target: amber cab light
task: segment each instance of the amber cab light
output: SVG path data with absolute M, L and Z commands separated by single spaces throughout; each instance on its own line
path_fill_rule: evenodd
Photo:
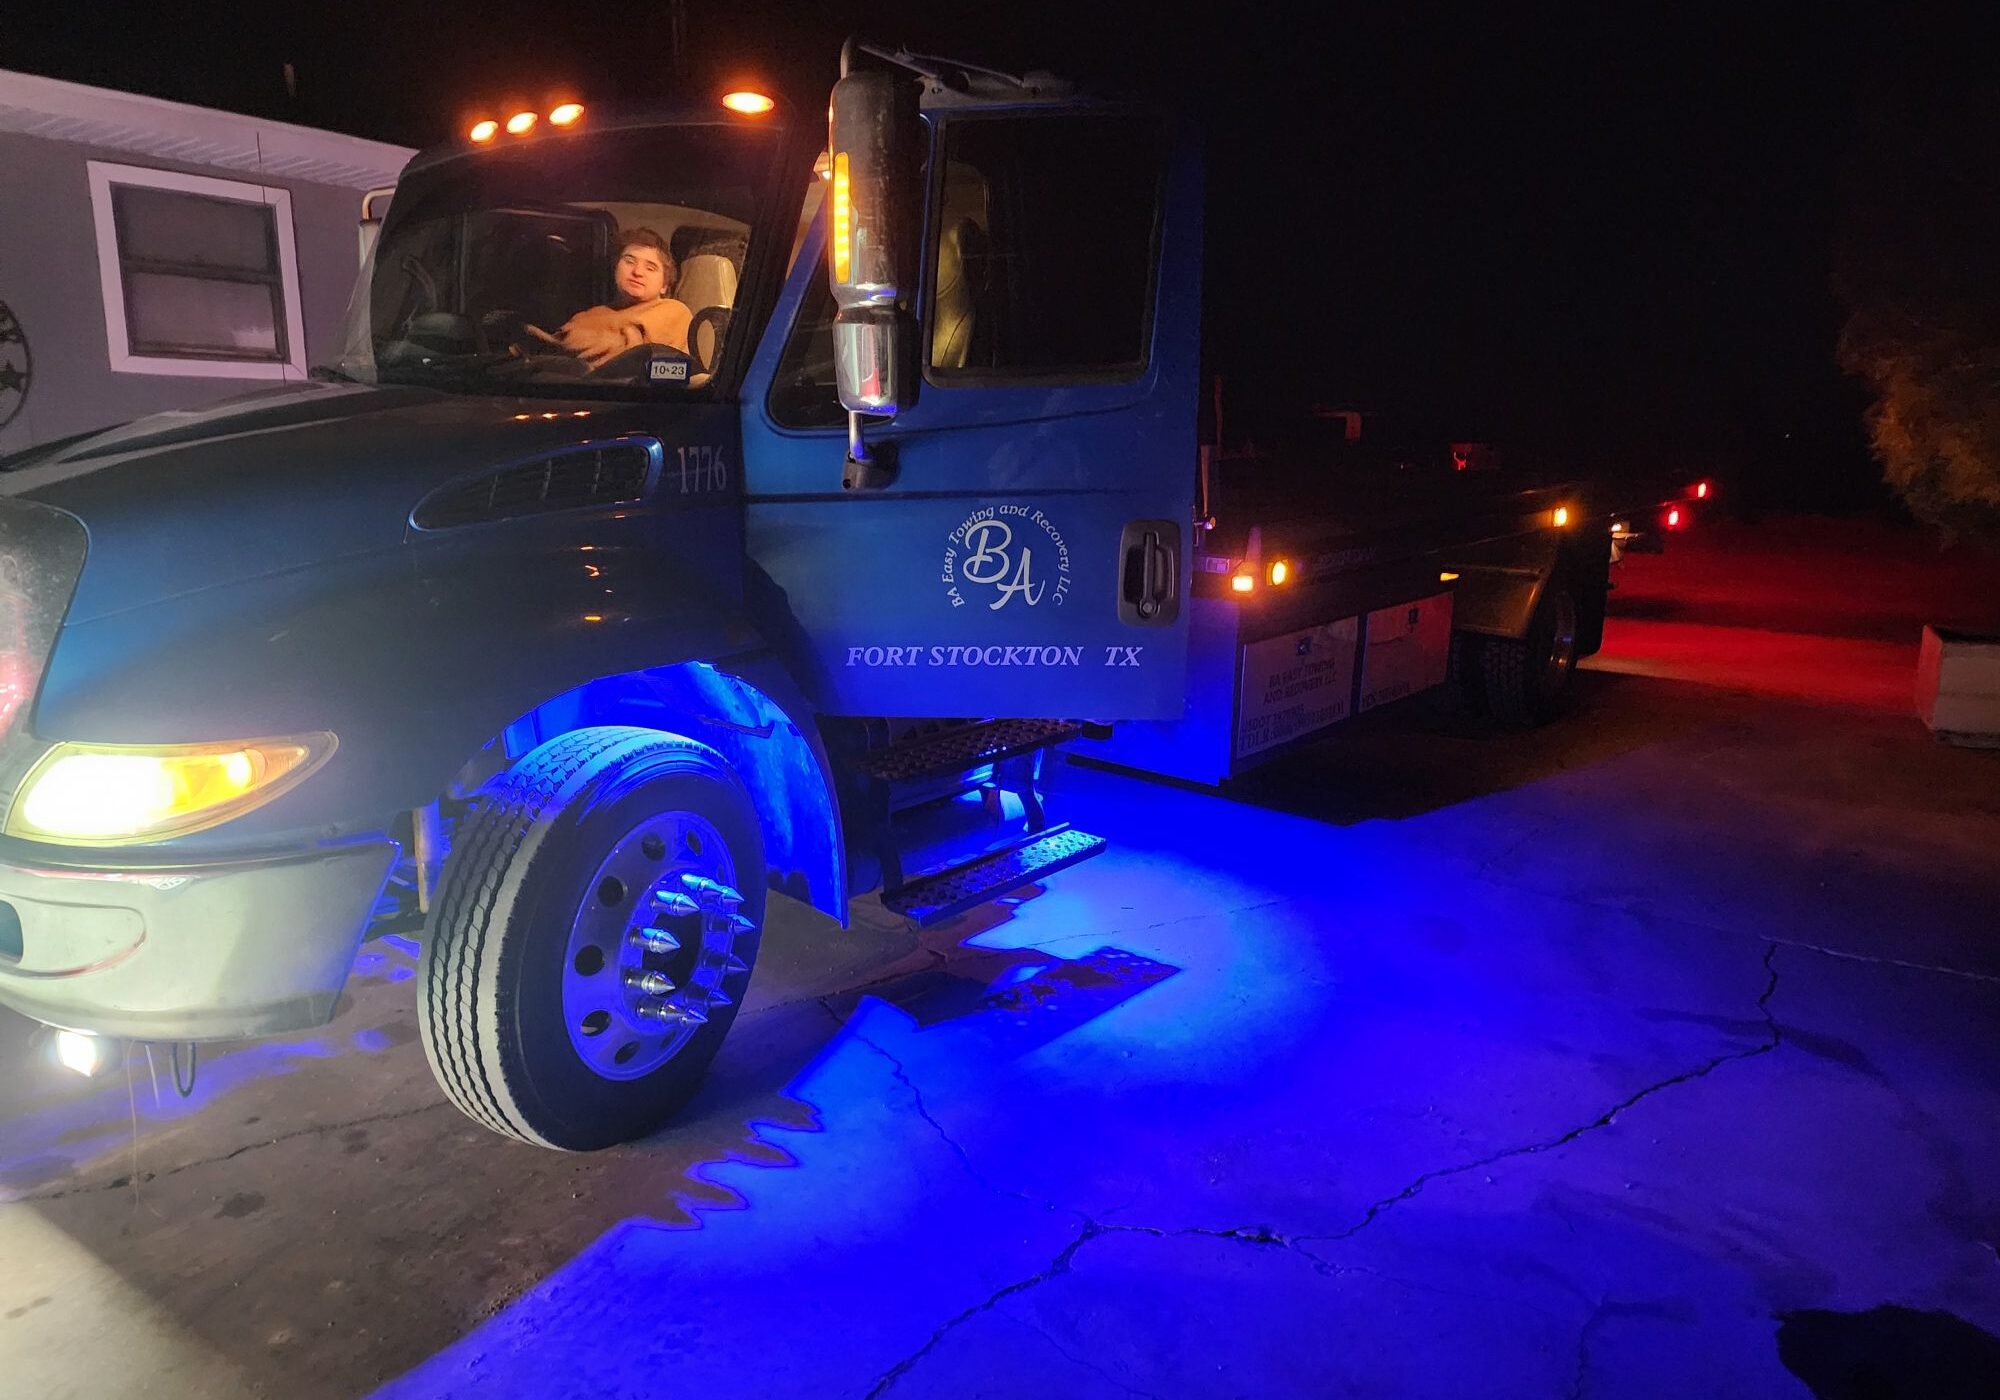
M 506 121 L 505 128 L 509 134 L 518 136 L 526 134 L 535 126 L 538 119 L 533 111 L 522 111 L 514 114 Z
M 1553 511 L 1551 516 L 1552 524 L 1557 528 L 1565 528 L 1570 522 L 1570 509 L 1566 506 L 1558 506 Z
M 766 94 L 747 89 L 732 91 L 723 96 L 722 103 L 727 109 L 742 115 L 756 116 L 767 114 L 775 108 L 775 101 Z
M 468 134 L 471 141 L 475 143 L 484 143 L 490 141 L 497 135 L 499 128 L 497 121 L 490 119 L 484 119 L 475 123 L 470 129 Z
M 551 124 L 558 127 L 566 127 L 572 125 L 582 117 L 585 108 L 579 103 L 570 102 L 561 104 L 552 109 L 548 118 Z

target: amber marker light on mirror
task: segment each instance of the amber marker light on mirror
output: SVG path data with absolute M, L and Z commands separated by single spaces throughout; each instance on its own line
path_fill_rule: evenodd
M 534 128 L 538 119 L 533 111 L 521 111 L 510 116 L 504 127 L 509 134 L 517 136 L 524 135 Z
M 475 123 L 468 132 L 469 139 L 475 143 L 485 143 L 494 139 L 500 129 L 497 121 L 490 119 L 484 119 Z
M 1286 583 L 1290 575 L 1290 570 L 1288 562 L 1284 560 L 1273 561 L 1269 568 L 1268 575 L 1270 583 L 1274 586 L 1279 586 Z
M 741 115 L 756 116 L 767 114 L 775 108 L 775 101 L 766 94 L 748 89 L 740 89 L 725 93 L 721 100 L 726 109 Z
M 851 281 L 853 213 L 848 153 L 839 151 L 833 157 L 831 189 L 832 206 L 831 212 L 832 259 L 834 280 L 843 286 Z

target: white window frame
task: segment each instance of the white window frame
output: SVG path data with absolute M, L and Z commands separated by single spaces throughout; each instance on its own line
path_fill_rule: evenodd
M 287 190 L 251 183 L 92 160 L 87 163 L 111 369 L 121 373 L 272 380 L 303 379 L 307 374 L 305 340 L 290 195 Z M 117 239 L 112 190 L 120 185 L 155 188 L 272 207 L 277 238 L 284 311 L 284 360 L 205 359 L 133 354 L 124 304 L 124 281 Z

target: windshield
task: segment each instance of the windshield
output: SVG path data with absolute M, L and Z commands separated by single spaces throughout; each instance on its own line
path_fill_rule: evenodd
M 423 384 L 468 393 L 675 394 L 708 382 L 725 348 L 763 184 L 773 173 L 771 135 L 753 127 L 688 126 L 546 138 L 477 152 L 412 175 L 397 191 L 388 221 L 365 263 L 348 311 L 334 373 L 361 382 Z

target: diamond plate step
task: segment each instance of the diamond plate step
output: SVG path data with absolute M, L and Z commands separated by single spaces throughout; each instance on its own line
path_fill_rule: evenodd
M 1028 883 L 1102 853 L 1108 845 L 1104 839 L 1063 825 L 1049 829 L 1019 844 L 908 883 L 881 898 L 884 906 L 924 926 L 937 923 Z
M 1071 721 L 1034 719 L 998 719 L 925 734 L 855 757 L 854 769 L 877 780 L 897 782 L 955 774 L 1065 742 L 1082 734 L 1082 725 Z

